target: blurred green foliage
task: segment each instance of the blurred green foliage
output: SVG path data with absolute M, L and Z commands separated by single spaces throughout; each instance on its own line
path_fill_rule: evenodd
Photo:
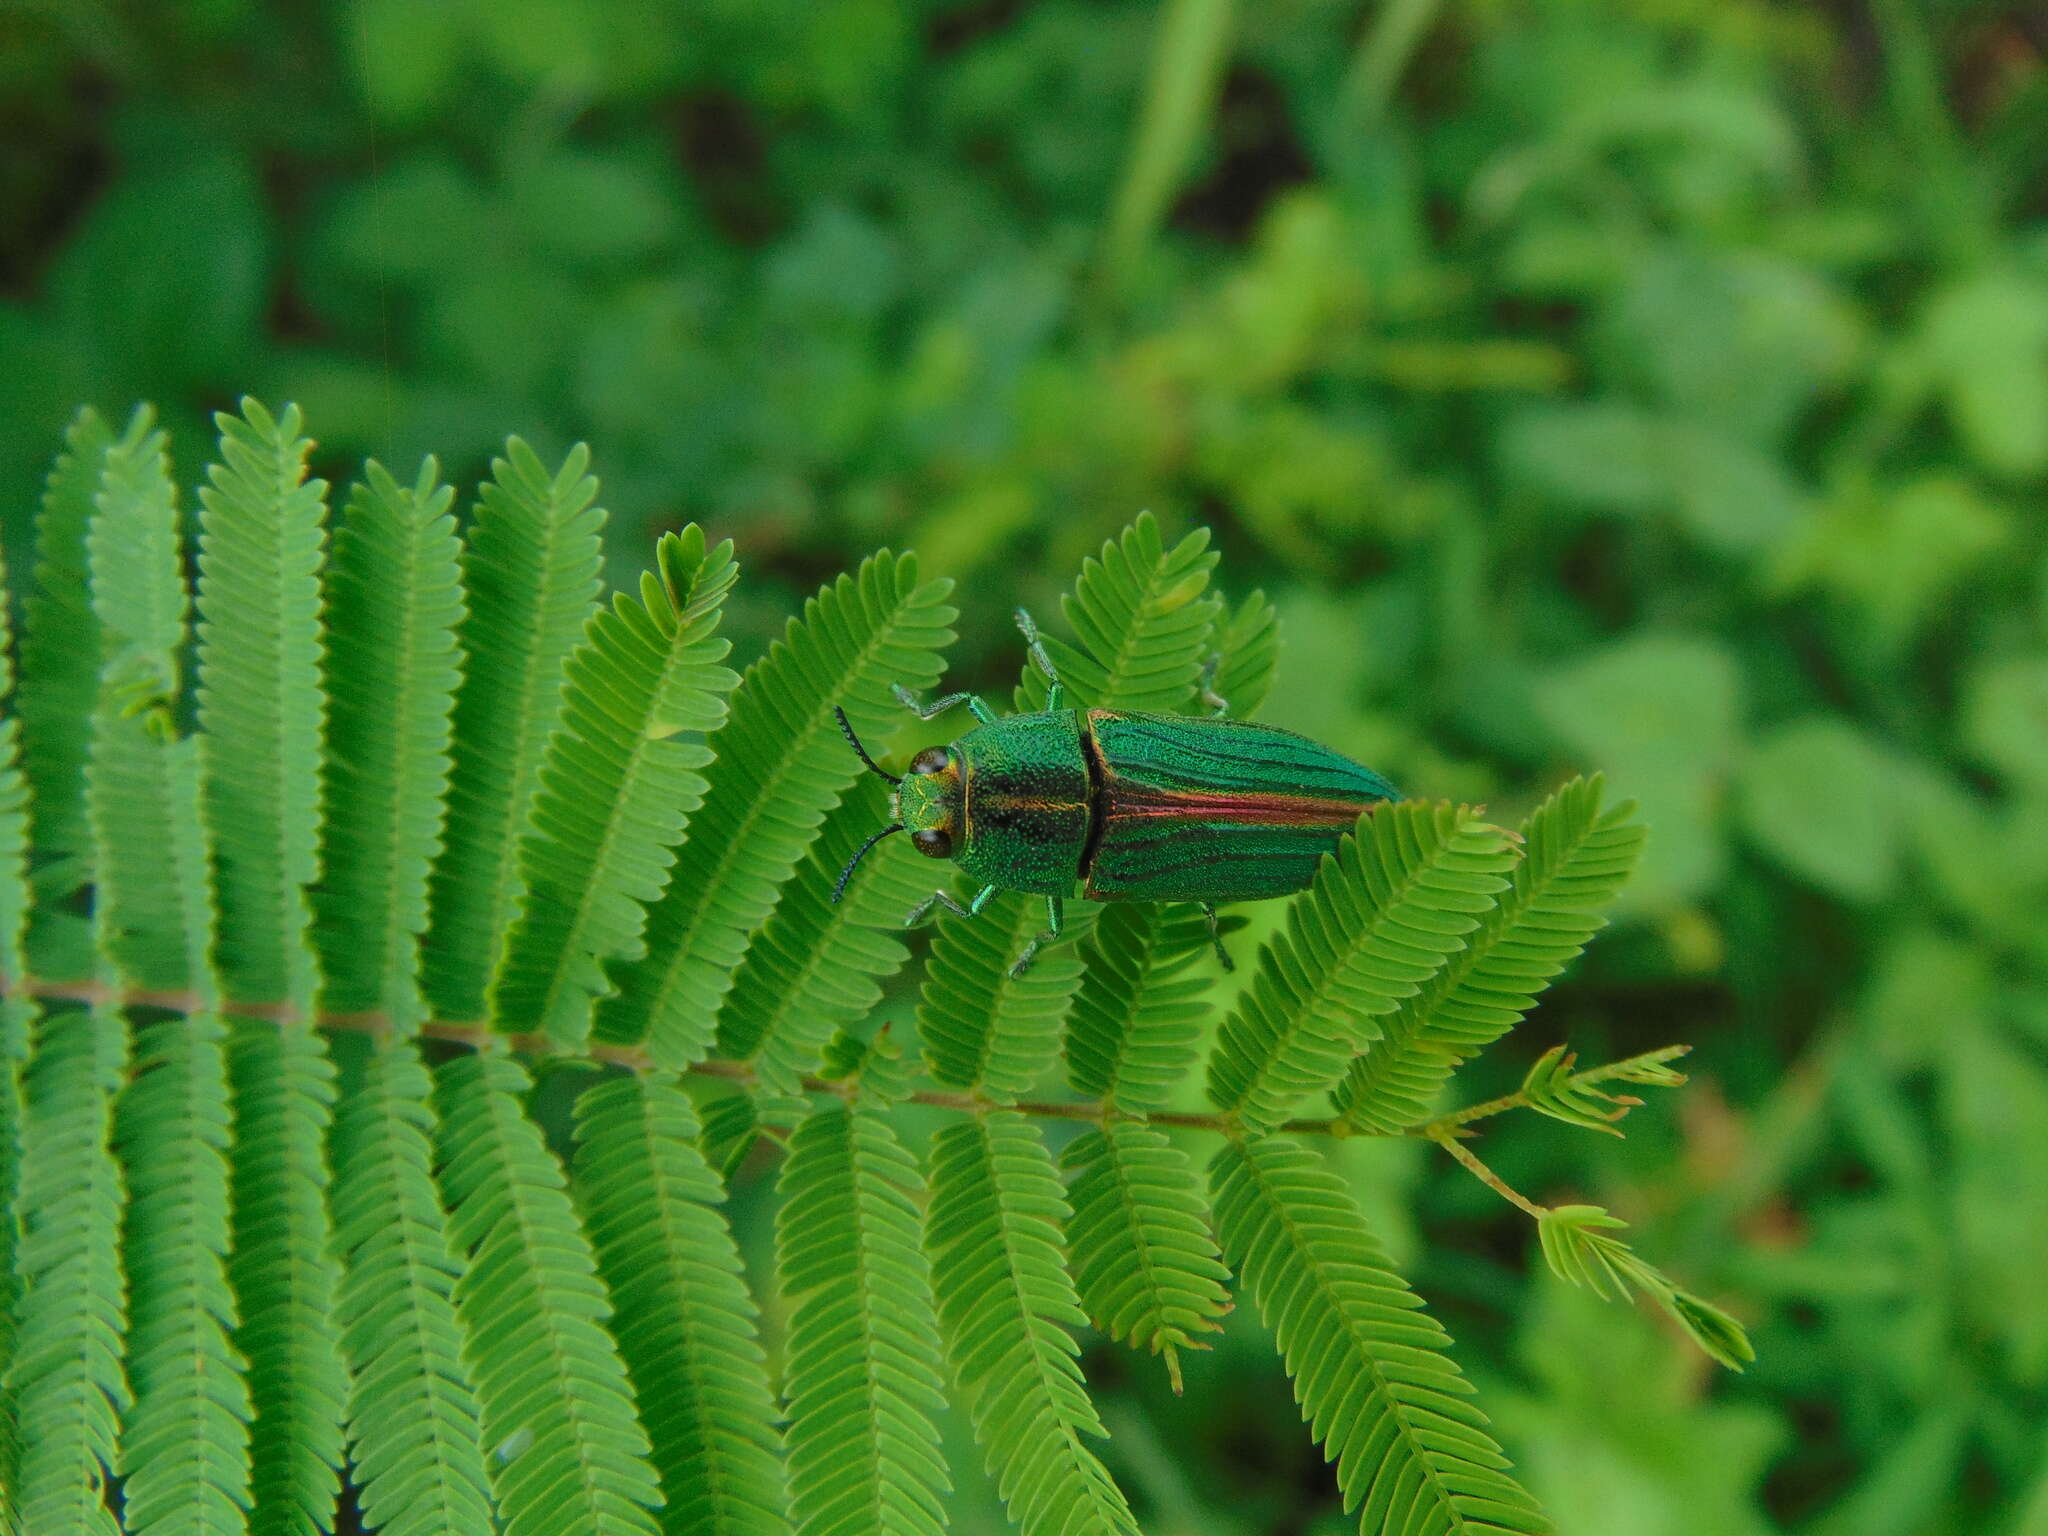
M 303 5 L 0 4 L 0 503 L 18 548 L 51 447 L 74 404 L 158 400 L 192 466 L 205 412 L 247 390 L 303 403 L 336 460 L 367 451 L 403 467 L 429 447 L 469 474 L 506 433 L 594 444 L 622 569 L 685 515 L 739 539 L 758 640 L 820 575 L 885 540 L 965 580 L 963 673 L 983 683 L 1015 671 L 1006 606 L 1045 594 L 1138 507 L 1217 525 L 1234 585 L 1275 592 L 1287 621 L 1281 687 L 1265 713 L 1369 759 L 1410 790 L 1521 808 L 1575 767 L 1642 797 L 1655 837 L 1621 926 L 1477 1082 L 1509 1089 L 1543 1045 L 1566 1039 L 1590 1060 L 1690 1039 L 1695 1089 L 1635 1114 L 1621 1142 L 1530 1115 L 1497 1122 L 1488 1160 L 1539 1199 L 1596 1199 L 1752 1328 L 1760 1358 L 1744 1377 L 1718 1379 L 1668 1333 L 1547 1282 L 1524 1220 L 1416 1146 L 1347 1146 L 1342 1159 L 1504 1414 L 1503 1432 L 1569 1536 L 2048 1534 L 2048 359 L 2048 24 L 2029 6 L 1904 0 L 1802 6 L 1747 0 L 1167 0 L 1163 5 L 1045 0 L 339 0 Z M 1093 1356 L 1118 1468 L 1161 1536 L 1347 1529 L 1265 1344 L 1242 1317 L 1175 1398 L 1108 1352 Z M 962 1457 L 961 1530 L 994 1507 Z

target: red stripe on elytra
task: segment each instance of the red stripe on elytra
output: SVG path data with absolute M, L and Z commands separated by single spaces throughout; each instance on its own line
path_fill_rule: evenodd
M 1219 794 L 1177 793 L 1151 788 L 1143 795 L 1132 795 L 1124 785 L 1113 786 L 1106 809 L 1112 819 L 1213 818 L 1244 825 L 1315 826 L 1350 825 L 1371 802 L 1336 800 L 1274 794 L 1223 793 Z

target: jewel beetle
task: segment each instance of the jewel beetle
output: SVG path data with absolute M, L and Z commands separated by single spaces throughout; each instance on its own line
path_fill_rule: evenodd
M 1010 969 L 1020 975 L 1041 947 L 1061 934 L 1064 901 L 1078 885 L 1084 898 L 1099 901 L 1179 901 L 1200 904 L 1216 941 L 1216 904 L 1291 895 L 1309 886 L 1320 863 L 1366 809 L 1401 797 L 1383 776 L 1310 738 L 1280 728 L 1231 718 L 1206 677 L 1202 698 L 1214 714 L 1198 716 L 1065 706 L 1062 683 L 1028 613 L 1015 613 L 1030 656 L 1049 681 L 1045 710 L 1000 717 L 977 695 L 955 692 L 926 704 L 899 684 L 895 696 L 923 720 L 963 703 L 980 724 L 950 745 L 921 750 L 901 777 L 883 770 L 865 750 L 841 709 L 841 730 L 866 768 L 895 784 L 891 823 L 862 844 L 840 875 L 831 898 L 837 903 L 861 860 L 883 837 L 906 832 L 923 855 L 953 862 L 981 886 L 964 906 L 942 887 L 911 909 L 904 925 L 916 925 L 935 905 L 972 919 L 999 889 L 1045 896 L 1049 921 Z

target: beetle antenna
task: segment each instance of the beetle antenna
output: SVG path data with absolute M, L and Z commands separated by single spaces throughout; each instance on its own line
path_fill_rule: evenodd
M 842 707 L 834 705 L 834 713 L 844 736 L 861 761 L 870 771 L 893 784 L 902 784 L 901 776 L 891 774 L 875 763 L 858 738 Z
M 875 845 L 888 836 L 906 830 L 902 824 L 891 824 L 868 838 L 855 853 L 839 875 L 831 896 L 832 903 L 836 905 L 840 901 L 847 886 L 858 865 Z

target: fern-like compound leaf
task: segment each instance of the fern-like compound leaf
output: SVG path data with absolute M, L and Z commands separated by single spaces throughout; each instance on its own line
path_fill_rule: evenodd
M 127 1303 L 119 1253 L 124 1187 L 111 1144 L 114 1097 L 126 1069 L 126 1025 L 117 1009 L 66 1009 L 43 1016 L 26 1078 L 20 1176 L 22 1228 L 15 1260 L 22 1286 L 14 1351 L 6 1366 L 6 1385 L 21 1429 L 14 1500 L 22 1531 L 117 1535 L 119 1528 L 105 1501 L 106 1478 L 116 1469 L 117 1417 L 130 1400 L 122 1362 Z
M 50 473 L 36 520 L 34 561 L 25 602 L 25 625 L 21 640 L 21 678 L 16 707 L 24 734 L 23 769 L 36 803 L 35 840 L 38 884 L 49 899 L 59 899 L 77 889 L 89 871 L 90 832 L 85 817 L 83 770 L 89 746 L 89 722 L 98 693 L 101 655 L 97 622 L 88 594 L 86 541 L 106 453 L 117 437 L 97 412 L 86 406 L 69 423 L 64 446 Z M 148 412 L 139 409 L 121 440 L 132 445 L 150 430 Z
M 904 965 L 909 951 L 892 930 L 929 887 L 931 865 L 899 838 L 877 844 L 862 863 L 859 878 L 837 904 L 830 897 L 842 868 L 886 817 L 886 785 L 869 775 L 856 783 L 846 800 L 827 817 L 823 832 L 769 919 L 754 936 L 717 1017 L 715 1055 L 754 1066 L 757 1082 L 774 1093 L 796 1093 L 803 1074 L 814 1069 L 833 1032 L 869 1017 L 882 996 L 881 983 Z
M 1513 870 L 1512 882 L 1454 955 L 1416 991 L 1401 1000 L 1349 1071 L 1337 1097 L 1338 1111 L 1350 1124 L 1373 1131 L 1391 1131 L 1424 1118 L 1454 1068 L 1518 1023 L 1546 987 L 1580 953 L 1633 868 L 1646 836 L 1627 803 L 1603 810 L 1598 776 L 1565 784 L 1530 816 L 1520 831 L 1525 855 Z
M 308 1030 L 242 1020 L 232 1030 L 229 1061 L 233 1100 L 231 1279 L 240 1319 L 233 1341 L 246 1360 L 253 1416 L 251 1536 L 305 1536 L 331 1526 L 343 1452 L 344 1376 L 332 1314 L 333 1279 L 325 1195 L 328 1181 L 326 1138 L 334 1095 L 334 1073 L 322 1037 Z
M 1226 1144 L 1210 1165 L 1212 1188 L 1223 1249 L 1276 1338 L 1305 1418 L 1335 1468 L 1347 1510 L 1358 1509 L 1366 1536 L 1536 1536 L 1554 1529 L 1512 1477 L 1465 1380 L 1445 1353 L 1448 1338 L 1389 1265 L 1346 1186 L 1310 1152 L 1285 1138 Z
M 1725 1311 L 1684 1290 L 1615 1235 L 1628 1223 L 1597 1206 L 1578 1204 L 1545 1209 L 1538 1221 L 1539 1241 L 1547 1263 L 1556 1275 L 1607 1300 L 1634 1291 L 1656 1302 L 1715 1362 L 1738 1372 L 1756 1356 L 1743 1326 Z
M 710 753 L 698 737 L 719 727 L 737 676 L 720 664 L 731 646 L 717 634 L 723 602 L 737 575 L 730 541 L 711 547 L 695 524 L 657 544 L 658 575 L 646 574 L 638 601 L 620 593 L 590 620 L 584 641 L 568 658 L 565 715 L 543 758 L 533 822 L 521 846 L 522 909 L 504 948 L 489 1000 L 490 1015 L 500 1030 L 544 1032 L 564 1048 L 586 1043 L 594 1005 L 612 992 L 604 962 L 629 961 L 644 953 L 645 907 L 663 893 L 685 824 L 704 798 Z
M 225 1265 L 230 1242 L 229 1089 L 222 1021 L 205 1011 L 148 1025 L 137 1039 L 135 1074 L 116 1104 L 115 1134 L 128 1192 L 123 1243 L 130 1321 L 126 1360 L 133 1398 L 120 1428 L 124 1526 L 130 1533 L 243 1531 L 250 1499 L 249 1396 L 241 1358 L 231 1342 L 237 1315 Z M 109 446 L 87 540 L 88 580 L 105 660 L 91 730 L 86 786 L 95 876 L 95 919 L 102 962 L 127 984 L 218 998 L 211 964 L 216 921 L 196 741 L 178 738 L 174 715 L 189 606 L 176 504 L 162 432 L 150 432 Z
M 243 400 L 241 416 L 219 414 L 221 462 L 210 468 L 201 496 L 199 563 L 199 717 L 203 732 L 207 821 L 216 853 L 222 918 L 220 965 L 230 995 L 249 1001 L 288 1001 L 302 1018 L 311 1014 L 317 989 L 307 889 L 317 877 L 320 818 L 319 774 L 324 707 L 320 678 L 320 588 L 325 482 L 305 479 L 305 461 L 311 447 L 296 406 L 275 417 L 253 399 Z
M 1029 1093 L 1055 1061 L 1063 1022 L 1078 990 L 1083 970 L 1078 935 L 1090 928 L 1098 915 L 1091 909 L 1068 909 L 1069 935 L 1060 943 L 1045 947 L 1022 975 L 1012 974 L 1012 963 L 1047 924 L 1044 898 L 1003 891 L 984 905 L 977 917 L 941 921 L 926 966 L 916 1019 L 928 1069 L 941 1084 L 979 1091 L 1003 1103 Z
M 997 1111 L 948 1126 L 934 1138 L 931 1199 L 926 1234 L 939 1313 L 954 1373 L 967 1393 L 975 1432 L 1011 1517 L 1025 1536 L 1135 1536 L 1137 1527 L 1123 1496 L 1082 1436 L 1105 1436 L 1076 1364 L 1078 1346 L 1067 1329 L 1087 1321 L 1064 1263 L 1060 1236 L 1070 1212 L 1055 1168 L 1036 1127 L 1013 1111 Z
M 669 1536 L 777 1536 L 789 1528 L 776 1410 L 759 1335 L 758 1311 L 746 1286 L 741 1256 L 719 1206 L 726 1192 L 697 1148 L 698 1123 L 687 1094 L 671 1077 L 649 1074 L 606 1082 L 584 1092 L 576 1102 L 576 1183 L 593 1247 L 615 1308 L 612 1329 L 631 1378 L 665 1499 L 660 1522 Z
M 881 1117 L 869 1110 L 834 1107 L 811 1116 L 796 1131 L 781 1180 L 782 1204 L 777 1223 L 778 1272 L 783 1293 L 791 1305 L 785 1383 L 793 1505 L 798 1536 L 937 1536 L 945 1524 L 944 1501 L 950 1486 L 933 1420 L 943 1406 L 930 1268 L 919 1246 L 917 1206 L 923 1186 L 916 1164 Z
M 335 1174 L 331 1201 L 337 1266 L 336 1319 L 350 1376 L 346 1415 L 352 1477 L 367 1524 L 387 1536 L 430 1536 L 492 1529 L 492 1511 L 478 1403 L 464 1366 L 453 1292 L 460 1269 L 449 1248 L 446 1223 L 432 1175 L 434 1122 L 429 1074 L 408 1041 L 380 1041 L 356 1089 L 341 1100 L 333 1135 Z
M 1201 1335 L 1219 1329 L 1230 1302 L 1223 1283 L 1228 1278 L 1208 1229 L 1206 1204 L 1191 1160 L 1162 1133 L 1137 1121 L 1115 1120 L 1074 1140 L 1062 1156 L 1062 1165 L 1074 1175 L 1071 1193 L 1073 1216 L 1068 1229 L 1076 1288 L 1091 1320 L 1107 1336 L 1162 1355 L 1175 1393 L 1182 1387 L 1177 1351 L 1205 1348 Z
M 467 608 L 458 639 L 466 664 L 453 715 L 454 747 L 443 852 L 432 873 L 429 930 L 424 946 L 423 990 L 437 1017 L 468 1020 L 483 1017 L 487 984 L 519 896 L 518 851 L 529 820 L 544 749 L 562 714 L 566 658 L 578 639 L 599 592 L 600 532 L 604 519 L 586 449 L 578 445 L 552 473 L 523 441 L 513 437 L 482 488 L 461 566 Z
M 179 736 L 175 719 L 190 603 L 184 573 L 183 543 L 163 432 L 128 435 L 108 448 L 87 541 L 88 582 L 105 662 L 91 725 L 85 789 L 94 869 L 94 917 L 100 956 L 124 981 L 145 989 L 194 992 L 205 1002 L 218 998 L 212 963 L 217 921 L 203 807 L 199 743 Z
M 131 1305 L 126 1363 L 134 1400 L 120 1428 L 124 1526 L 131 1536 L 170 1532 L 183 1536 L 236 1536 L 244 1530 L 250 1500 L 249 1423 L 251 1408 L 243 1361 L 231 1342 L 237 1315 L 226 1268 L 230 1242 L 229 1089 L 224 1026 L 215 1013 L 199 1013 L 147 1025 L 137 1036 L 135 1074 L 117 1104 L 116 1133 L 129 1195 L 122 1248 Z
M 1216 642 L 1221 662 L 1210 689 L 1225 702 L 1231 718 L 1252 719 L 1268 697 L 1277 671 L 1280 643 L 1279 613 L 1261 590 L 1254 590 L 1220 623 Z
M 693 1064 L 709 1049 L 718 1008 L 744 955 L 747 936 L 764 921 L 831 810 L 862 770 L 841 736 L 832 708 L 841 705 L 857 731 L 872 735 L 902 718 L 889 686 L 928 687 L 939 673 L 938 652 L 952 640 L 946 581 L 919 583 L 915 558 L 882 552 L 820 591 L 740 685 L 729 721 L 714 734 L 705 801 L 693 818 L 667 889 L 648 914 L 645 957 L 615 970 L 621 993 L 599 1012 L 599 1033 L 608 1041 L 646 1041 L 658 1061 L 675 1068 Z
M 1208 530 L 1196 529 L 1170 549 L 1164 548 L 1155 517 L 1146 512 L 1085 562 L 1070 594 L 1062 599 L 1061 610 L 1077 641 L 1071 644 L 1049 635 L 1046 642 L 1073 705 L 1175 713 L 1194 707 L 1198 682 L 1222 604 L 1206 590 L 1218 556 L 1208 549 Z M 1020 711 L 1041 710 L 1047 697 L 1045 677 L 1035 668 L 1027 668 L 1015 704 Z
M 464 614 L 451 489 L 437 484 L 437 464 L 428 458 L 411 486 L 402 486 L 374 460 L 350 495 L 336 536 L 327 585 L 329 736 L 323 795 L 327 813 L 315 915 L 325 989 L 322 1005 L 333 1012 L 383 1012 L 400 1035 L 409 1034 L 426 1015 L 418 981 L 430 870 L 441 846 L 454 695 L 461 671 L 455 631 Z
M 482 1406 L 485 1441 L 504 1536 L 553 1536 L 567 1531 L 654 1535 L 661 1492 L 618 1348 L 605 1328 L 613 1313 L 594 1255 L 572 1207 L 561 1169 L 522 1105 L 531 1080 L 516 1062 L 500 1056 L 472 1056 L 449 1061 L 436 1074 L 437 1153 L 454 1250 L 465 1269 L 453 1292 L 465 1337 L 464 1358 Z
M 110 690 L 123 706 L 138 709 L 168 705 L 178 686 L 177 666 L 186 640 L 190 601 L 185 582 L 176 490 L 171 478 L 166 433 L 150 427 L 147 410 L 138 410 L 132 429 L 102 452 L 102 474 L 92 490 L 92 512 L 84 538 L 85 568 L 81 574 L 98 630 L 103 668 L 93 707 L 103 709 Z
M 1269 1131 L 1308 1093 L 1335 1085 L 1355 1049 L 1376 1034 L 1375 1022 L 1417 993 L 1465 943 L 1501 890 L 1514 863 L 1506 833 L 1481 821 L 1469 808 L 1401 801 L 1367 811 L 1320 870 L 1313 886 L 1290 905 L 1287 927 L 1266 946 L 1251 986 L 1224 1024 L 1208 1070 L 1212 1101 L 1248 1128 Z
M 1192 1064 L 1213 1009 L 1205 999 L 1211 983 L 1192 970 L 1209 946 L 1206 928 L 1200 920 L 1175 919 L 1159 906 L 1131 904 L 1106 907 L 1083 948 L 1084 975 L 1067 1023 L 1065 1054 L 1069 1084 L 1081 1095 L 1108 1100 L 1127 1115 L 1162 1109 Z

